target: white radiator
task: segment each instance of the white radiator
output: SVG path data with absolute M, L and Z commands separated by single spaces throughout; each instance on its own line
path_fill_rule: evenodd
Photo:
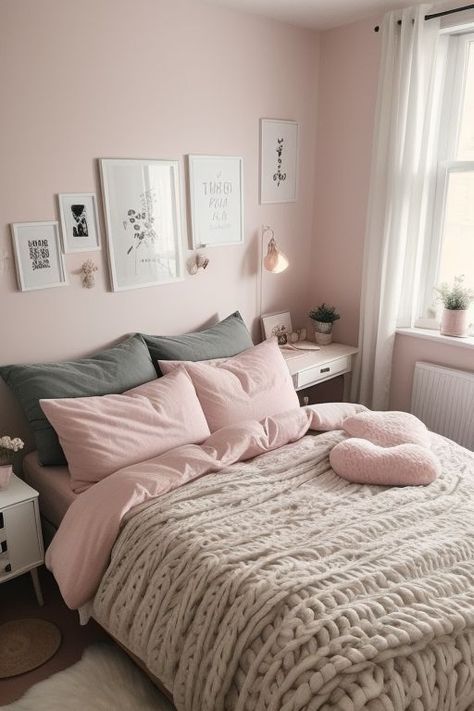
M 429 429 L 453 440 L 465 447 L 474 451 L 474 373 L 444 367 L 422 362 L 417 362 L 415 368 L 411 405 L 411 412 L 426 424 Z

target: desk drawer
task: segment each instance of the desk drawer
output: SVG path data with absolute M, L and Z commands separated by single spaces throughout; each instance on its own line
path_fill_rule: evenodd
M 345 372 L 348 372 L 351 368 L 351 356 L 344 356 L 329 363 L 315 366 L 297 373 L 295 387 L 300 388 L 314 384 L 336 376 Z

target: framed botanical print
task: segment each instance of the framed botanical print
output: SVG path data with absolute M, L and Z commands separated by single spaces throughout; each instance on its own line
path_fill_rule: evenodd
M 101 159 L 100 166 L 107 236 L 108 253 L 112 287 L 116 291 L 159 285 L 183 279 L 179 161 L 161 160 Z
M 63 248 L 65 253 L 96 251 L 100 249 L 99 226 L 96 195 L 92 193 L 69 194 L 59 194 L 58 198 L 61 221 Z
M 298 124 L 293 121 L 266 119 L 261 119 L 260 126 L 260 204 L 269 203 L 294 202 L 297 198 L 298 130 Z
M 242 157 L 222 156 L 188 155 L 190 206 L 193 245 L 195 249 L 206 246 L 217 246 L 243 243 L 244 237 L 243 214 L 243 161 Z
M 47 222 L 15 223 L 11 225 L 13 247 L 18 283 L 21 291 L 28 291 L 63 286 L 68 284 L 61 248 L 58 222 Z

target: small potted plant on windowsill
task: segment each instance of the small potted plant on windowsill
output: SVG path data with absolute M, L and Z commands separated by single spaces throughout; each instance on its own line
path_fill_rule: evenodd
M 8 436 L 0 437 L 0 490 L 5 488 L 8 486 L 13 467 L 14 454 L 23 449 L 24 443 L 20 438 L 11 438 Z
M 314 322 L 315 328 L 315 340 L 318 345 L 329 345 L 332 341 L 332 333 L 333 325 L 336 320 L 340 319 L 340 315 L 336 311 L 335 307 L 322 303 L 321 305 L 311 310 L 308 315 Z
M 442 302 L 444 307 L 441 320 L 441 326 L 440 331 L 442 335 L 458 337 L 467 337 L 469 334 L 469 308 L 474 299 L 474 290 L 468 288 L 463 285 L 464 275 L 454 277 L 454 284 L 451 286 L 445 282 L 434 288 L 438 295 L 438 300 Z

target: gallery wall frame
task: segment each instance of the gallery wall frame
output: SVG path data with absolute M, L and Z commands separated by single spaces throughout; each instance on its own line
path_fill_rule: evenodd
M 83 252 L 97 251 L 101 249 L 99 223 L 97 205 L 97 198 L 95 193 L 62 193 L 58 195 L 58 200 L 61 223 L 61 231 L 64 254 Z
M 260 123 L 260 204 L 266 204 L 292 202 L 297 201 L 299 124 L 295 121 L 261 118 Z
M 242 244 L 244 240 L 244 197 L 243 174 L 243 158 L 238 156 L 202 155 L 187 155 L 190 222 L 192 234 L 192 245 L 195 250 L 203 247 Z
M 99 159 L 107 240 L 108 256 L 112 289 L 117 291 L 161 285 L 183 279 L 181 182 L 179 161 L 155 159 L 112 159 Z
M 61 243 L 59 231 L 59 225 L 57 221 L 38 221 L 36 222 L 14 223 L 11 226 L 12 241 L 18 285 L 21 291 L 30 291 L 64 286 L 68 285 L 68 280 L 61 248 Z

